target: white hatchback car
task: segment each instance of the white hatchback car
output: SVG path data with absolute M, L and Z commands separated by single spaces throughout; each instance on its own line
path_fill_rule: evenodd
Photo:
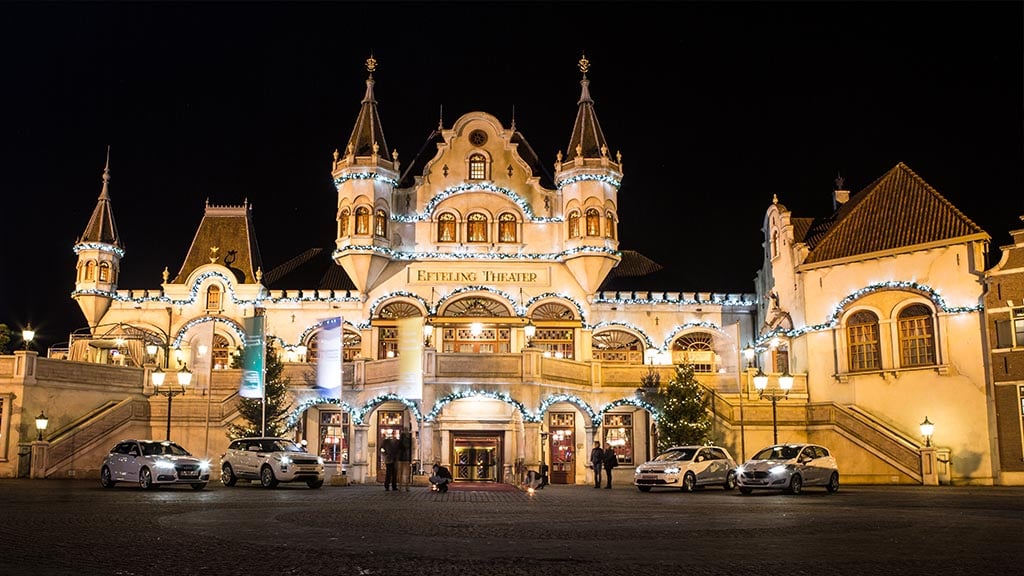
M 210 462 L 195 457 L 177 443 L 169 441 L 127 439 L 119 442 L 113 446 L 102 462 L 100 472 L 101 485 L 105 488 L 113 488 L 117 482 L 137 482 L 142 489 L 151 489 L 170 484 L 187 484 L 197 491 L 205 488 L 210 478 Z
M 291 440 L 277 437 L 234 439 L 229 445 L 228 449 L 221 457 L 221 483 L 226 486 L 234 486 L 239 479 L 258 480 L 266 489 L 275 487 L 281 482 L 304 482 L 311 488 L 320 488 L 324 482 L 324 458 L 306 452 L 303 448 Z
M 839 490 L 839 474 L 836 461 L 828 449 L 820 445 L 799 443 L 801 444 L 783 444 L 766 447 L 757 453 L 737 470 L 737 484 L 742 494 L 749 494 L 755 489 L 769 489 L 782 490 L 797 495 L 806 486 L 821 486 L 831 493 Z
M 736 463 L 727 449 L 717 446 L 675 446 L 658 455 L 655 459 L 640 465 L 635 470 L 634 483 L 640 491 L 647 492 L 656 487 L 675 488 L 687 492 L 709 485 L 720 486 L 726 490 L 732 490 L 736 485 L 735 473 Z

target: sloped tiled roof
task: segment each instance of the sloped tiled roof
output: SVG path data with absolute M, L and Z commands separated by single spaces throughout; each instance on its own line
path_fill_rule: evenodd
M 579 156 L 586 158 L 601 158 L 603 149 L 607 150 L 607 144 L 596 115 L 594 104 L 589 92 L 589 81 L 584 74 L 581 84 L 581 94 L 578 104 L 578 111 L 566 155 L 565 160 L 570 161 Z
M 361 104 L 361 108 L 351 135 L 348 145 L 352 147 L 352 151 L 355 156 L 371 156 L 374 152 L 374 144 L 378 148 L 377 153 L 386 158 L 390 158 L 390 152 L 387 146 L 377 109 L 373 90 L 374 82 L 372 75 L 366 81 L 366 92 Z
M 357 289 L 342 267 L 336 264 L 332 258 L 332 248 L 310 248 L 269 271 L 263 276 L 262 283 L 269 289 L 282 289 L 286 290 L 305 289 L 332 290 L 341 291 Z
M 97 242 L 122 247 L 116 225 L 113 216 L 109 191 L 110 176 L 109 171 L 109 147 L 108 149 L 106 165 L 103 171 L 101 192 L 97 204 L 83 233 L 77 243 L 88 242 Z
M 180 270 L 174 278 L 172 283 L 183 283 L 196 268 L 209 263 L 216 263 L 229 267 L 239 283 L 255 283 L 255 270 L 261 267 L 262 263 L 251 216 L 251 206 L 247 201 L 241 206 L 212 206 L 207 202 L 202 220 Z
M 979 234 L 989 236 L 985 232 L 906 165 L 902 162 L 855 195 L 832 216 L 815 221 L 808 229 L 804 239 L 811 251 L 803 263 L 811 264 L 887 251 L 924 244 L 951 240 Z
M 623 290 L 632 290 L 642 286 L 651 278 L 664 270 L 663 266 L 640 253 L 632 250 L 621 250 L 621 259 L 618 265 L 610 271 L 597 291 Z

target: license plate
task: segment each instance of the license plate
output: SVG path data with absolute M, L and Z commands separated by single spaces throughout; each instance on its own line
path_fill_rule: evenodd
M 199 474 L 198 471 L 183 471 L 178 474 L 182 477 L 198 477 Z
M 657 475 L 651 474 L 642 474 L 641 476 L 641 480 L 655 480 L 657 479 Z

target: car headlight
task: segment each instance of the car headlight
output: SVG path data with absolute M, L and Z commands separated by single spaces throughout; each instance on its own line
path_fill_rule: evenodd
M 323 457 L 318 456 L 317 459 L 318 464 L 320 465 L 324 465 L 325 463 Z
M 786 465 L 778 465 L 771 468 L 769 472 L 774 475 L 781 475 L 787 472 L 788 466 Z
M 291 463 L 291 459 L 289 456 L 285 455 L 281 457 L 280 461 L 282 465 L 288 465 Z
M 161 469 L 174 469 L 174 463 L 170 461 L 166 460 L 157 460 L 154 464 L 155 467 Z
M 209 460 L 204 460 L 200 461 L 200 470 L 203 472 L 207 472 L 211 469 L 211 464 Z
M 681 470 L 682 469 L 678 466 L 672 466 L 664 468 L 664 472 L 666 474 L 678 474 Z
M 638 466 L 635 470 L 635 474 L 641 474 L 641 467 Z

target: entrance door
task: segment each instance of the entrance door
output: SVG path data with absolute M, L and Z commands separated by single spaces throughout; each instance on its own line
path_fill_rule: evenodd
M 488 434 L 472 433 L 470 434 L 454 434 L 453 439 L 453 475 L 455 481 L 486 482 L 499 482 L 499 473 L 501 469 L 500 454 L 500 434 Z
M 386 465 L 382 449 L 385 440 L 391 438 L 400 440 L 402 431 L 404 428 L 404 412 L 397 410 L 379 410 L 378 415 L 377 466 L 377 481 L 383 483 L 386 476 Z

